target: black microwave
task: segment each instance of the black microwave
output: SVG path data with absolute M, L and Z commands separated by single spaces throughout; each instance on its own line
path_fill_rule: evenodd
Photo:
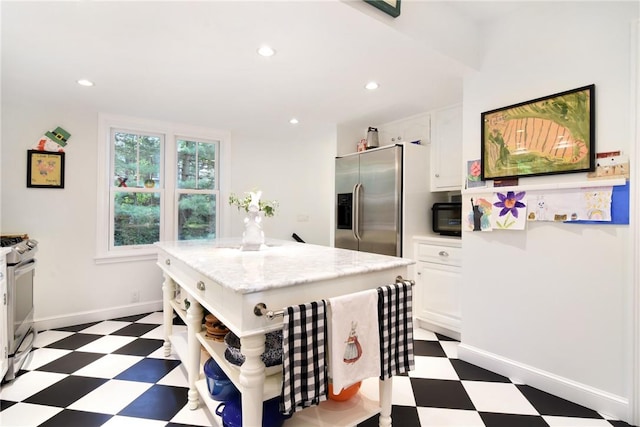
M 435 203 L 432 207 L 432 228 L 433 232 L 441 235 L 456 236 L 461 236 L 462 222 L 462 203 L 448 202 L 450 203 Z

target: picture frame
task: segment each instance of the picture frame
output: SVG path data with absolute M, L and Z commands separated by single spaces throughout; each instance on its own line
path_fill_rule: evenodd
M 64 188 L 65 162 L 65 152 L 51 152 L 35 150 L 27 150 L 27 188 Z
M 400 15 L 400 10 L 401 0 L 364 0 L 365 2 L 370 4 L 386 13 L 395 18 Z
M 481 113 L 481 180 L 487 180 L 582 172 L 589 172 L 595 170 L 595 84 L 582 87 Z

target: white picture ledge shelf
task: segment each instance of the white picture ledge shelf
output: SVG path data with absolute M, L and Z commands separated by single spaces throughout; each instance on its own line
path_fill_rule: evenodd
M 620 186 L 627 184 L 625 178 L 611 179 L 595 179 L 586 181 L 568 182 L 545 184 L 524 185 L 497 187 L 481 187 L 463 190 L 461 194 L 465 195 L 491 193 L 513 191 L 538 191 L 580 188 L 599 187 Z

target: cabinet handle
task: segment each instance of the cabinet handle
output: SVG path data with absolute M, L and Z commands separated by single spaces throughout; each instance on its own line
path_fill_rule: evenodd
M 450 255 L 445 251 L 441 251 L 440 250 L 439 255 L 444 257 L 448 257 Z
M 170 265 L 171 263 L 170 259 L 166 259 L 165 262 L 166 265 Z
M 197 289 L 203 291 L 206 289 L 205 284 L 203 281 L 198 281 L 197 284 Z
M 435 175 L 436 178 L 439 178 L 440 176 L 437 172 Z

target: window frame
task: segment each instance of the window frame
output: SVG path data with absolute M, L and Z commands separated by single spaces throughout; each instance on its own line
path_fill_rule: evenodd
M 167 122 L 99 113 L 98 118 L 98 137 L 96 251 L 95 263 L 100 264 L 105 263 L 156 260 L 157 251 L 154 245 L 146 245 L 119 247 L 113 247 L 113 226 L 112 199 L 114 192 L 112 172 L 114 161 L 114 152 L 111 139 L 113 130 L 152 135 L 164 135 L 164 141 L 161 148 L 161 163 L 160 168 L 161 184 L 159 189 L 136 188 L 135 191 L 159 193 L 161 199 L 160 212 L 160 241 L 177 241 L 178 231 L 177 215 L 179 195 L 191 190 L 178 188 L 176 176 L 177 170 L 177 139 L 208 143 L 217 142 L 216 153 L 216 237 L 223 237 L 229 234 L 228 221 L 221 221 L 230 212 L 226 203 L 220 203 L 228 192 L 230 173 L 229 160 L 230 132 L 226 131 Z

